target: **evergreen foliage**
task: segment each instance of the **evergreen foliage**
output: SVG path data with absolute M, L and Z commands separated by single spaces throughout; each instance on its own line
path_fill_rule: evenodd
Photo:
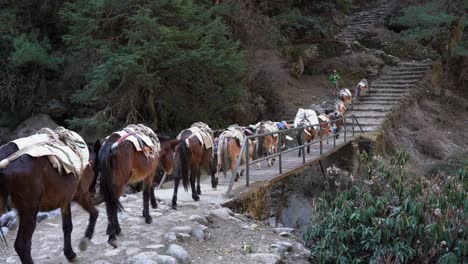
M 229 32 L 218 15 L 222 12 L 221 8 L 198 5 L 192 1 L 155 0 L 151 1 L 108 1 L 81 0 L 67 3 L 61 13 L 62 17 L 69 25 L 70 33 L 64 37 L 70 47 L 93 57 L 95 62 L 88 75 L 88 84 L 72 97 L 75 102 L 94 106 L 101 105 L 105 106 L 91 117 L 70 120 L 73 127 L 96 126 L 101 131 L 121 123 L 143 122 L 168 129 L 181 129 L 197 119 L 208 122 L 215 127 L 226 125 L 231 115 L 244 92 L 241 82 L 245 70 L 243 55 L 238 43 L 229 39 Z

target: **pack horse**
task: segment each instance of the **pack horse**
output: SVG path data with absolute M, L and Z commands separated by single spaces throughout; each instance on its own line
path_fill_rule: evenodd
M 106 208 L 108 220 L 107 234 L 109 235 L 108 243 L 114 247 L 117 247 L 117 242 L 116 235 L 120 235 L 121 231 L 117 216 L 117 212 L 124 209 L 118 199 L 123 194 L 125 185 L 144 181 L 143 200 L 143 216 L 148 224 L 152 223 L 152 218 L 149 213 L 149 202 L 151 197 L 151 200 L 153 209 L 157 206 L 153 191 L 153 181 L 155 172 L 160 162 L 167 173 L 173 171 L 172 150 L 177 142 L 172 142 L 168 139 L 159 137 L 149 127 L 139 124 L 137 125 L 130 125 L 123 129 L 113 133 L 104 140 L 103 145 L 99 153 L 99 169 L 101 177 L 101 181 L 100 190 L 106 203 Z M 162 156 L 161 153 L 169 153 Z
M 190 126 L 190 128 L 183 130 L 177 137 L 180 141 L 176 148 L 174 157 L 176 170 L 174 181 L 174 189 L 172 201 L 172 208 L 177 209 L 177 193 L 180 180 L 182 180 L 183 186 L 186 191 L 188 190 L 189 180 L 192 193 L 193 200 L 198 201 L 201 194 L 200 178 L 202 168 L 208 171 L 211 175 L 212 188 L 216 188 L 218 184 L 218 179 L 215 174 L 216 169 L 213 163 L 214 155 L 214 149 L 213 132 L 207 124 L 200 122 L 196 122 Z M 189 169 L 190 171 L 190 178 L 189 175 Z
M 93 166 L 97 158 L 93 150 L 89 150 L 83 139 L 75 132 L 59 126 L 56 130 L 42 129 L 36 134 L 29 137 L 17 139 L 0 147 L 0 214 L 4 212 L 7 200 L 9 197 L 18 211 L 20 224 L 14 246 L 22 263 L 33 263 L 31 255 L 31 239 L 36 226 L 36 219 L 38 211 L 49 211 L 60 208 L 61 212 L 64 237 L 64 255 L 69 261 L 73 261 L 76 256 L 71 245 L 71 234 L 73 227 L 70 208 L 70 202 L 75 201 L 83 207 L 90 215 L 87 228 L 79 246 L 80 250 L 86 250 L 90 240 L 93 236 L 95 224 L 98 217 L 98 212 L 92 204 L 89 188 L 94 178 Z M 95 144 L 96 152 L 99 148 L 99 144 Z

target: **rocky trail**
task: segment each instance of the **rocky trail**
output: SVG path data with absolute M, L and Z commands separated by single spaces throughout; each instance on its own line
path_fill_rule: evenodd
M 202 197 L 202 201 L 196 202 L 190 201 L 190 195 L 179 195 L 178 210 L 170 209 L 170 199 L 160 200 L 158 209 L 150 209 L 153 220 L 153 224 L 146 224 L 141 214 L 142 210 L 142 193 L 127 195 L 121 198 L 125 211 L 119 214 L 119 219 L 122 229 L 122 234 L 118 238 L 119 247 L 114 249 L 107 242 L 108 237 L 105 232 L 107 221 L 104 204 L 98 205 L 99 215 L 94 236 L 88 249 L 83 252 L 79 252 L 78 245 L 88 222 L 88 215 L 77 205 L 73 205 L 72 216 L 74 227 L 72 235 L 72 244 L 77 255 L 76 263 L 94 263 L 98 264 L 117 263 L 147 264 L 160 263 L 278 263 L 282 260 L 288 263 L 306 263 L 310 253 L 291 234 L 292 228 L 274 228 L 250 220 L 245 216 L 231 212 L 228 208 L 223 208 L 217 203 L 211 203 Z M 32 241 L 32 256 L 36 263 L 68 263 L 63 254 L 63 236 L 60 216 L 38 222 Z M 0 258 L 0 263 L 20 263 L 13 246 L 17 231 L 11 231 L 6 236 L 9 246 L 6 258 Z

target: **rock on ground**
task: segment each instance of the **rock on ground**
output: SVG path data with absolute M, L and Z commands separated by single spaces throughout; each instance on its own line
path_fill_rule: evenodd
M 276 264 L 280 263 L 281 258 L 279 255 L 270 253 L 255 253 L 257 254 L 253 254 L 249 255 L 252 261 L 255 261 L 251 263 L 266 264 Z
M 190 263 L 190 257 L 188 253 L 184 248 L 180 246 L 175 244 L 171 244 L 168 249 L 167 252 L 167 254 L 172 256 L 182 263 L 185 264 Z

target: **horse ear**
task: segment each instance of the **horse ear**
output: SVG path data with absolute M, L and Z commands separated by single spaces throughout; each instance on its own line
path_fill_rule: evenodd
M 174 139 L 176 140 L 171 140 L 171 147 L 174 151 L 175 149 L 175 148 L 180 142 L 180 140 L 178 139 Z

